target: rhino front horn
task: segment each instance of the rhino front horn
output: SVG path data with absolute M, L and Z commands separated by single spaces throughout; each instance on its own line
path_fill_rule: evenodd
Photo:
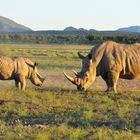
M 41 82 L 42 80 L 42 83 L 46 81 L 46 76 L 45 78 L 42 78 Z
M 64 76 L 71 82 L 76 85 L 74 78 L 73 78 L 69 76 L 64 72 L 63 71 Z

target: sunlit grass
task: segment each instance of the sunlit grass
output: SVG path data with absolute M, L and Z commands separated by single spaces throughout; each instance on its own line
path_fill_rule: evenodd
M 135 139 L 140 139 L 140 96 L 139 92 L 122 92 L 118 94 L 109 94 L 92 87 L 87 92 L 77 92 L 75 86 L 69 83 L 63 76 L 63 71 L 69 72 L 67 73 L 73 76 L 73 75 L 70 71 L 73 69 L 80 70 L 82 60 L 78 59 L 77 52 L 79 51 L 85 54 L 90 50 L 91 46 L 69 45 L 46 45 L 0 44 L 0 54 L 14 57 L 15 56 L 20 56 L 29 57 L 32 61 L 36 61 L 39 63 L 38 67 L 41 74 L 47 77 L 46 82 L 41 88 L 34 87 L 27 79 L 27 86 L 25 92 L 16 90 L 14 86 L 14 82 L 6 81 L 0 81 L 0 139 L 23 139 L 48 140 L 52 139 L 73 140 L 117 140 L 126 139 L 130 140 Z
M 127 139 L 140 138 L 139 123 L 140 112 L 139 100 L 137 100 L 140 96 L 134 93 L 115 95 L 108 96 L 108 94 L 101 92 L 96 93 L 96 92 L 87 91 L 86 94 L 79 92 L 62 89 L 57 90 L 53 89 L 47 90 L 35 89 L 28 89 L 24 92 L 13 90 L 4 90 L 0 92 L 0 115 L 1 113 L 0 135 L 3 137 L 22 138 L 45 139 L 53 139 L 57 138 L 62 139 L 110 139 L 121 139 L 125 137 Z M 131 100 L 129 97 L 129 94 L 131 94 Z M 128 97 L 127 99 L 124 98 Z

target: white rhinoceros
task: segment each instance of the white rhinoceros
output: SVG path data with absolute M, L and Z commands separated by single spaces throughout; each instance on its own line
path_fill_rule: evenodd
M 21 57 L 14 59 L 8 57 L 2 56 L 0 58 L 0 80 L 15 80 L 15 84 L 17 88 L 24 90 L 25 90 L 26 84 L 26 79 L 30 79 L 30 80 L 33 84 L 37 86 L 41 86 L 42 85 L 44 80 L 46 79 L 41 76 L 40 75 L 37 70 L 37 66 L 36 68 L 37 63 L 34 63 L 30 60 L 26 58 Z
M 90 53 L 85 57 L 83 56 L 79 53 L 79 57 L 82 58 L 82 68 L 81 72 L 77 73 L 75 71 L 76 76 L 77 77 L 73 78 L 64 73 L 65 77 L 69 80 L 74 84 L 76 85 L 78 90 L 86 90 L 95 80 L 96 76 L 101 76 L 105 81 L 107 85 L 107 91 L 110 91 L 117 92 L 116 88 L 118 81 L 119 78 L 126 79 L 140 79 L 140 45 L 136 44 L 127 45 L 125 44 L 120 44 L 113 41 L 107 41 L 99 45 L 97 45 L 91 49 Z

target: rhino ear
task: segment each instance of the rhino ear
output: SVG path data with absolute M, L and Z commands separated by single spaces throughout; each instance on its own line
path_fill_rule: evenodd
M 84 59 L 86 57 L 84 56 L 79 52 L 77 53 L 79 57 L 79 58 Z
M 88 54 L 89 61 L 90 60 L 92 59 L 92 54 Z
M 34 67 L 38 66 L 38 63 L 35 62 L 34 65 Z

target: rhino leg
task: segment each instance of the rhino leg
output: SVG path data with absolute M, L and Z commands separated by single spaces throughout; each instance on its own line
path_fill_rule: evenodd
M 15 80 L 15 84 L 16 88 L 21 89 L 21 84 L 19 80 Z
M 103 80 L 105 81 L 107 86 L 107 90 L 104 92 L 108 92 L 109 91 L 109 87 L 108 84 L 109 86 L 108 81 L 108 76 L 107 75 L 109 74 L 105 73 L 107 74 L 102 75 Z
M 20 74 L 19 78 L 21 86 L 21 89 L 24 90 L 25 90 L 26 84 L 25 76 L 21 75 Z
M 107 92 L 113 92 L 117 93 L 117 88 L 116 90 L 117 86 L 117 85 L 119 77 L 119 72 L 110 71 L 112 72 L 108 72 L 107 77 L 105 79 L 107 86 Z

